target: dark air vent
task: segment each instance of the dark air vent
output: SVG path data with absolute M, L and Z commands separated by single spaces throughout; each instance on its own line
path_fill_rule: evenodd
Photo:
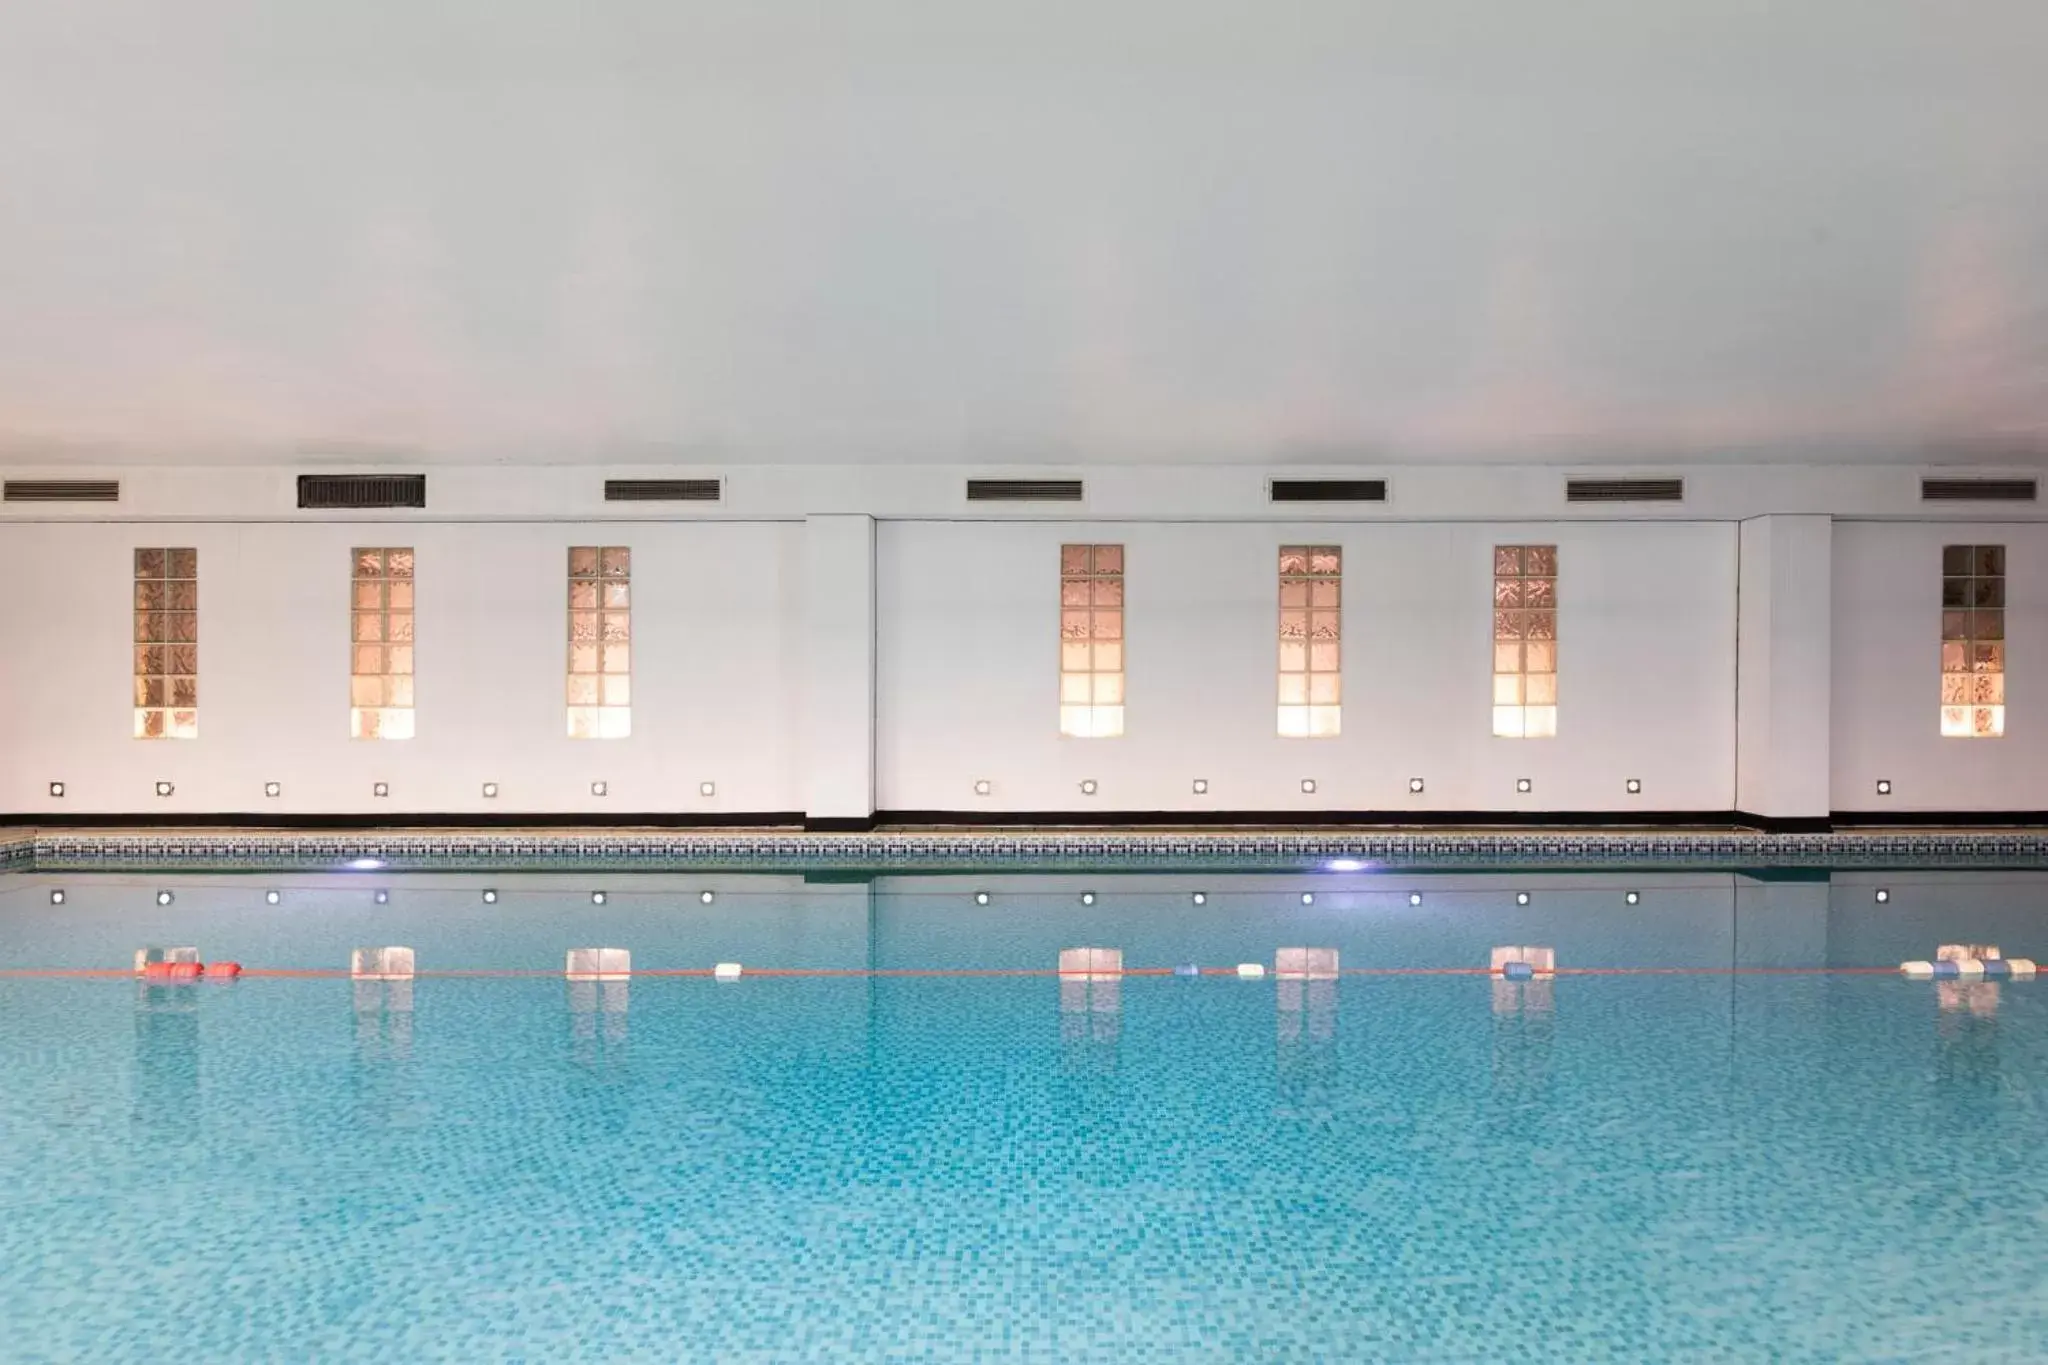
M 1567 502 L 1635 503 L 1640 502 L 1678 502 L 1683 500 L 1684 490 L 1683 480 L 1679 478 L 1658 479 L 1639 478 L 1635 479 L 1568 479 L 1566 489 Z
M 2037 497 L 2037 482 L 2031 479 L 1956 478 L 1924 478 L 1921 482 L 1922 501 L 1967 501 L 2034 502 Z
M 4 484 L 4 501 L 9 502 L 114 502 L 119 500 L 119 482 L 114 480 L 7 480 Z
M 1273 503 L 1321 503 L 1384 502 L 1387 498 L 1386 480 L 1305 479 L 1301 480 L 1276 479 L 1269 482 L 1269 500 Z
M 604 482 L 605 501 L 673 501 L 716 502 L 722 499 L 722 481 L 716 478 L 693 478 L 689 479 L 611 479 Z
M 970 479 L 967 484 L 967 500 L 971 502 L 1080 502 L 1083 496 L 1082 480 Z
M 425 508 L 426 504 L 426 475 L 300 475 L 298 479 L 298 506 L 303 509 Z

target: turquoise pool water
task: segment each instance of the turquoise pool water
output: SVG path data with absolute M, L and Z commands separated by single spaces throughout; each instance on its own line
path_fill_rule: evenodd
M 2037 1360 L 2048 1351 L 2048 981 L 1956 987 L 1853 972 L 1967 940 L 2048 959 L 2048 877 L 1864 872 L 1780 882 L 1722 875 L 914 878 L 831 884 L 749 877 L 51 878 L 0 881 L 0 969 L 118 968 L 143 944 L 186 945 L 257 968 L 341 968 L 352 945 L 410 944 L 421 970 L 559 973 L 568 946 L 628 946 L 640 971 L 733 961 L 849 974 L 565 984 L 558 976 L 423 976 L 406 988 L 320 975 L 171 988 L 116 977 L 0 976 L 0 1359 L 273 1360 Z M 1120 946 L 1128 968 L 1268 962 L 1277 946 L 1335 946 L 1348 973 L 1332 983 L 1147 975 L 1084 990 L 1046 976 L 891 975 L 911 971 L 1050 970 L 1062 946 Z M 1353 974 L 1351 969 L 1477 967 L 1495 943 L 1550 944 L 1564 967 L 1653 968 L 1513 988 L 1471 975 Z

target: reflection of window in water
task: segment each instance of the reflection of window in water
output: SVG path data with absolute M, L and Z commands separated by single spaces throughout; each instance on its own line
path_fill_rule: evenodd
M 1336 1107 L 1334 1084 L 1339 1071 L 1336 1037 L 1338 987 L 1333 975 L 1316 979 L 1293 979 L 1276 982 L 1276 1082 L 1281 1118 L 1332 1118 Z
M 135 1009 L 134 1119 L 157 1135 L 190 1137 L 197 1129 L 199 1097 L 200 1027 L 196 986 L 138 985 Z
M 1059 984 L 1060 1036 L 1067 1064 L 1098 1068 L 1113 1068 L 1116 1063 L 1115 1048 L 1121 1037 L 1121 978 L 1105 975 L 1084 979 L 1062 978 Z
M 2000 1080 L 1997 1014 L 2000 1002 L 2000 986 L 1995 982 L 1936 982 L 1938 1056 L 1936 1073 L 1945 1085 L 1967 1091 L 1996 1089 Z
M 1534 1141 L 1540 1137 L 1535 1120 L 1541 1119 L 1549 1093 L 1554 1057 L 1554 1033 L 1553 982 L 1549 980 L 1509 981 L 1496 979 L 1491 983 L 1493 1020 L 1491 1070 L 1493 1104 L 1489 1114 L 1489 1125 L 1498 1135 Z
M 577 1059 L 583 1062 L 595 1061 L 607 1049 L 624 1045 L 628 1035 L 629 981 L 572 981 L 568 983 L 568 1000 L 570 1015 L 570 1035 Z

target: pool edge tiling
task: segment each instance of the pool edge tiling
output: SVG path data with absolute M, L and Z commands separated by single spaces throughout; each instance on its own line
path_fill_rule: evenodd
M 334 869 L 365 858 L 386 869 L 533 869 L 875 871 L 1217 867 L 1310 871 L 1337 857 L 1385 867 L 1453 868 L 1539 864 L 1547 867 L 1818 868 L 1831 866 L 2022 867 L 2048 865 L 2048 830 L 1857 830 L 1820 833 L 1774 833 L 1731 829 L 1581 831 L 1095 830 L 821 833 L 740 830 L 611 832 L 537 830 L 301 832 L 206 830 L 19 831 L 0 837 L 0 868 L 43 871 Z

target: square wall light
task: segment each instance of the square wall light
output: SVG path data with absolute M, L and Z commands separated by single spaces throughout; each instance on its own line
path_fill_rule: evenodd
M 1876 781 L 1875 788 L 1878 795 L 1890 795 L 1892 791 L 1892 782 L 1888 779 L 1880 779 Z
M 713 797 L 716 793 L 716 786 L 714 782 L 708 781 L 700 782 L 699 790 L 702 797 Z
M 264 795 L 268 798 L 276 798 L 281 796 L 281 783 L 274 781 L 264 783 Z
M 1408 782 L 1408 791 L 1413 794 L 1419 794 L 1425 792 L 1425 780 L 1421 777 L 1411 777 Z
M 986 779 L 979 779 L 973 785 L 974 794 L 978 796 L 986 796 L 992 793 L 992 782 Z
M 1630 778 L 1625 781 L 1625 789 L 1628 794 L 1640 794 L 1642 790 L 1642 783 L 1640 779 Z
M 389 793 L 389 784 L 385 782 L 378 782 L 373 784 L 372 793 L 374 797 L 381 798 L 388 797 Z
M 49 795 L 53 798 L 62 798 L 65 794 L 65 784 L 59 781 L 48 783 L 48 789 Z
M 1197 778 L 1192 781 L 1192 793 L 1199 795 L 1206 795 L 1209 790 L 1209 781 L 1204 778 Z
M 590 794 L 595 797 L 605 797 L 608 793 L 608 783 L 601 780 L 590 783 Z
M 155 794 L 159 797 L 169 797 L 173 795 L 175 789 L 173 783 L 166 781 L 157 781 L 154 786 Z
M 495 799 L 498 795 L 498 784 L 491 782 L 482 783 L 481 794 L 485 799 Z
M 1303 779 L 1300 784 L 1300 789 L 1303 794 L 1314 794 L 1317 790 L 1317 782 L 1313 779 Z
M 1532 791 L 1533 784 L 1530 778 L 1520 778 L 1516 780 L 1515 789 L 1518 793 L 1528 793 Z
M 1093 779 L 1085 779 L 1079 785 L 1080 791 L 1085 795 L 1094 795 L 1098 790 L 1098 783 Z

